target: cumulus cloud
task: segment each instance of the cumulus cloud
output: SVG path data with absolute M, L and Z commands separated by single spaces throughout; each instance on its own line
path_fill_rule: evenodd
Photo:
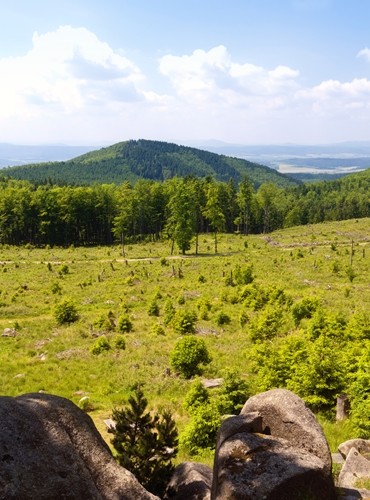
M 225 47 L 221 45 L 206 51 L 198 49 L 191 54 L 182 56 L 166 55 L 160 61 L 160 70 L 163 75 L 169 78 L 176 93 L 180 97 L 199 104 L 216 103 L 235 106 L 270 107 L 280 106 L 298 86 L 299 71 L 293 69 L 286 66 L 279 66 L 271 70 L 249 63 L 235 63 Z
M 159 77 L 145 74 L 134 62 L 113 49 L 87 29 L 64 26 L 53 32 L 41 34 L 35 33 L 29 51 L 21 57 L 0 58 L 0 133 L 3 140 L 19 140 L 20 134 L 35 141 L 56 140 L 70 141 L 72 137 L 78 141 L 111 141 L 135 137 L 147 137 L 175 141 L 179 138 L 217 138 L 230 141 L 260 142 L 297 141 L 302 132 L 310 129 L 312 138 L 320 129 L 327 133 L 330 119 L 336 130 L 342 127 L 344 136 L 350 120 L 370 121 L 370 81 L 365 78 L 355 78 L 347 83 L 336 80 L 322 81 L 311 87 L 304 87 L 304 81 L 298 69 L 282 64 L 269 67 L 234 58 L 225 46 L 221 45 L 205 50 L 200 48 L 188 54 L 177 55 L 167 54 L 158 61 Z M 356 55 L 370 60 L 370 49 L 364 48 Z M 159 90 L 162 83 L 167 92 Z
M 364 78 L 359 79 L 354 79 L 349 82 L 341 82 L 337 80 L 327 80 L 312 88 L 303 90 L 298 93 L 298 97 L 304 101 L 311 103 L 313 111 L 321 115 L 325 115 L 333 117 L 341 116 L 348 119 L 352 117 L 360 119 L 368 119 L 370 107 L 370 81 Z
M 63 26 L 56 31 L 40 35 L 36 32 L 33 37 L 31 50 L 22 57 L 0 59 L 0 77 L 2 84 L 2 91 L 0 97 L 0 116 L 27 115 L 35 116 L 44 105 L 62 112 L 70 113 L 89 105 L 106 104 L 107 100 L 114 101 L 131 101 L 144 98 L 139 89 L 143 76 L 140 70 L 133 62 L 112 50 L 109 45 L 101 41 L 91 32 L 84 28 L 73 28 L 69 26 Z

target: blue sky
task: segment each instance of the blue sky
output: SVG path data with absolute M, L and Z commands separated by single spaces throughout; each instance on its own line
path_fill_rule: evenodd
M 370 0 L 205 0 L 64 0 L 60 2 L 44 0 L 0 0 L 0 142 L 36 144 L 55 143 L 98 145 L 139 138 L 157 139 L 181 143 L 212 140 L 243 144 L 279 144 L 284 143 L 317 144 L 370 139 Z

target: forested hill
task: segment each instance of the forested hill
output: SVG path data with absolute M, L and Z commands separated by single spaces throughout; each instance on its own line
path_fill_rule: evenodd
M 32 182 L 41 183 L 50 182 L 54 184 L 88 185 L 95 183 L 114 183 L 118 184 L 127 181 L 134 183 L 139 179 L 149 179 L 157 181 L 162 181 L 175 177 L 203 177 L 210 176 L 219 181 L 227 182 L 231 178 L 238 183 L 246 174 L 256 187 L 264 183 L 272 183 L 280 187 L 285 187 L 297 185 L 298 181 L 265 166 L 250 162 L 246 160 L 221 155 L 198 149 L 165 142 L 145 140 L 131 140 L 90 152 L 68 161 L 43 163 L 3 168 L 1 173 L 16 179 L 28 180 Z

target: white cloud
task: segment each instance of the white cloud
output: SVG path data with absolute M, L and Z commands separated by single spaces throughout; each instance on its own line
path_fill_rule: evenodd
M 248 63 L 241 64 L 233 61 L 231 56 L 223 45 L 211 49 L 207 52 L 203 50 L 196 50 L 190 55 L 179 56 L 167 55 L 160 60 L 160 70 L 162 74 L 169 78 L 177 95 L 186 100 L 204 105 L 217 102 L 224 105 L 271 108 L 280 105 L 298 86 L 297 80 L 299 76 L 298 71 L 285 66 L 279 66 L 271 70 Z
M 354 79 L 350 82 L 341 82 L 337 80 L 327 80 L 312 88 L 303 90 L 299 92 L 297 97 L 311 104 L 313 111 L 321 115 L 336 117 L 364 119 L 369 119 L 370 101 L 370 81 L 364 78 L 360 79 Z
M 120 102 L 137 100 L 143 98 L 138 86 L 143 81 L 143 76 L 138 68 L 130 60 L 115 52 L 105 43 L 100 41 L 94 34 L 84 28 L 73 28 L 69 26 L 63 26 L 56 31 L 40 35 L 36 32 L 33 37 L 31 50 L 23 57 L 0 59 L 0 68 L 1 91 L 0 98 L 0 117 L 21 116 L 36 116 L 43 111 L 43 106 L 47 106 L 50 110 L 57 110 L 61 113 L 71 113 L 89 105 L 106 104 L 107 100 Z
M 127 138 L 146 137 L 166 140 L 214 138 L 235 142 L 257 142 L 316 141 L 329 131 L 343 131 L 340 140 L 345 140 L 347 131 L 366 130 L 363 125 L 370 122 L 370 81 L 365 78 L 356 78 L 347 82 L 332 80 L 323 81 L 312 87 L 303 87 L 304 78 L 297 69 L 281 64 L 269 68 L 243 60 L 236 61 L 224 45 L 219 45 L 208 50 L 198 49 L 180 56 L 168 54 L 158 61 L 159 76 L 145 75 L 135 62 L 123 56 L 123 51 L 116 51 L 87 29 L 64 26 L 53 32 L 33 35 L 31 49 L 22 57 L 0 59 L 0 139 L 21 142 L 73 141 L 82 142 L 112 142 Z M 370 59 L 370 48 L 359 51 L 358 56 Z M 161 83 L 165 85 L 166 91 L 159 90 Z
M 357 57 L 363 57 L 369 61 L 370 63 L 370 49 L 366 47 L 367 48 L 365 48 L 361 50 L 357 53 Z

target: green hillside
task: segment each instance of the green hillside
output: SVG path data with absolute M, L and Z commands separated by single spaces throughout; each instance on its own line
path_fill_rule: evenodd
M 43 163 L 5 168 L 1 172 L 16 179 L 28 180 L 32 182 L 45 183 L 86 185 L 96 183 L 121 183 L 128 180 L 133 183 L 141 178 L 161 181 L 175 177 L 184 177 L 188 176 L 201 177 L 212 176 L 217 180 L 226 182 L 231 178 L 238 182 L 242 179 L 243 175 L 247 175 L 257 187 L 263 183 L 270 182 L 280 187 L 296 186 L 298 182 L 268 167 L 240 159 L 234 158 L 198 149 L 165 142 L 144 140 L 131 140 L 123 142 L 85 154 L 68 161 Z

